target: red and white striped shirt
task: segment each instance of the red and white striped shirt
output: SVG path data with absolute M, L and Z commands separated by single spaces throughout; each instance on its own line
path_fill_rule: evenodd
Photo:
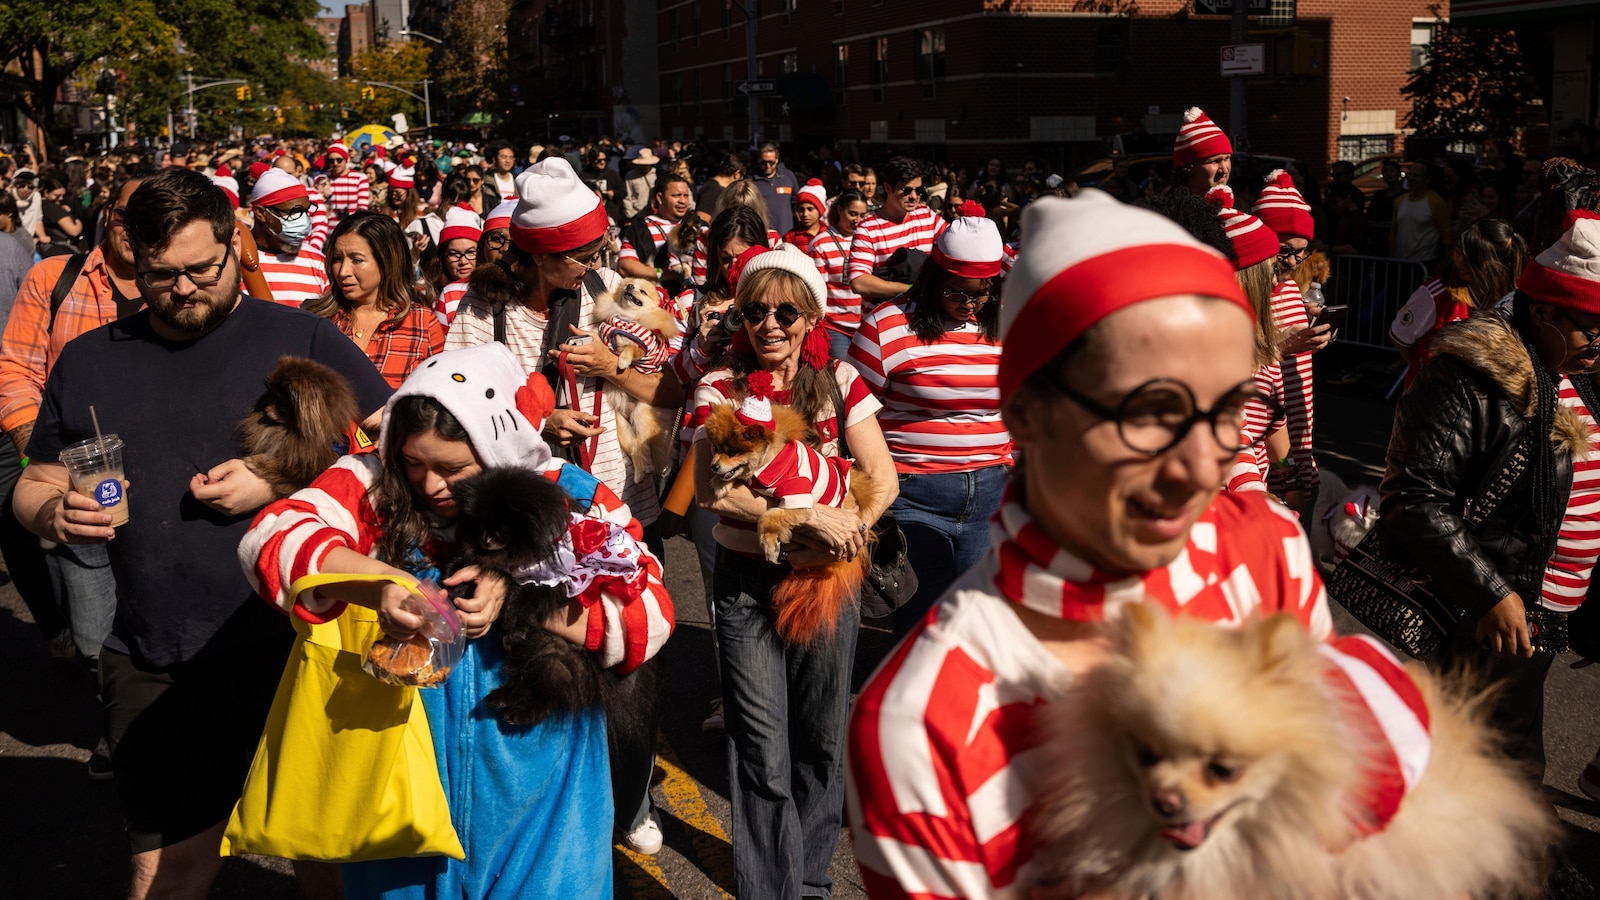
M 1007 277 L 1017 261 L 1019 246 L 1017 242 L 1009 242 L 1003 245 L 1001 264 L 1001 278 Z
M 325 254 L 327 240 L 334 226 L 330 218 L 328 208 L 320 193 L 316 191 L 309 191 L 310 206 L 308 212 L 312 225 L 312 232 L 301 246 L 302 250 L 308 249 Z
M 859 222 L 853 237 L 848 274 L 850 279 L 872 274 L 892 257 L 896 250 L 903 248 L 927 252 L 931 251 L 935 240 L 948 224 L 929 208 L 925 206 L 909 211 L 900 223 L 895 223 L 875 213 Z
M 752 473 L 749 484 L 756 493 L 778 500 L 782 508 L 809 508 L 819 505 L 841 508 L 849 492 L 849 479 L 851 460 L 835 456 L 825 457 L 800 441 L 788 441 L 768 464 Z
M 456 310 L 468 290 L 469 282 L 467 278 L 447 284 L 441 291 L 434 307 L 441 323 L 448 328 L 455 316 Z
M 1011 464 L 1011 439 L 1000 417 L 997 375 L 1001 344 L 986 339 L 976 324 L 948 322 L 940 339 L 925 345 L 910 327 L 908 316 L 915 305 L 903 297 L 877 306 L 863 321 L 850 344 L 850 359 L 885 405 L 878 419 L 899 474 L 966 472 L 990 466 Z
M 1577 414 L 1589 433 L 1590 450 L 1584 457 L 1574 458 L 1572 488 L 1559 531 L 1556 549 L 1546 568 L 1539 604 L 1548 609 L 1570 613 L 1583 603 L 1588 591 L 1596 563 L 1600 558 L 1600 456 L 1596 421 L 1567 377 L 1562 374 L 1559 385 L 1559 401 Z
M 810 245 L 809 254 L 823 277 L 827 287 L 827 304 L 823 324 L 832 331 L 848 336 L 854 334 L 861 322 L 862 298 L 851 287 L 848 269 L 852 238 L 841 234 L 833 228 L 829 228 L 814 238 Z
M 672 232 L 678 224 L 649 214 L 646 218 L 646 224 L 653 240 L 649 258 L 641 261 L 653 266 L 656 253 L 669 241 Z M 625 236 L 622 241 L 619 256 L 620 260 L 641 260 L 639 252 Z M 676 267 L 682 264 L 678 249 L 674 247 L 668 250 L 669 267 Z
M 1219 494 L 1195 525 L 1185 548 L 1171 565 L 1144 574 L 1115 580 L 1056 546 L 1021 507 L 1013 488 L 991 527 L 993 545 L 987 557 L 954 584 L 867 683 L 852 710 L 848 748 L 848 810 L 856 855 L 868 894 L 875 898 L 987 898 L 1006 888 L 1028 888 L 1033 841 L 1025 829 L 1044 772 L 1059 762 L 1044 757 L 1033 716 L 1040 704 L 1058 699 L 1070 673 L 1023 625 L 1011 607 L 1018 603 L 1053 617 L 1089 621 L 1115 619 L 1127 603 L 1156 602 L 1176 614 L 1236 625 L 1255 613 L 1289 612 L 1320 640 L 1332 634 L 1329 606 L 1305 538 L 1292 514 L 1261 495 Z
M 331 194 L 329 200 L 330 213 L 335 220 L 341 219 L 351 213 L 369 208 L 371 203 L 370 182 L 364 173 L 351 168 L 345 174 L 330 180 Z
M 659 333 L 636 323 L 619 318 L 611 318 L 598 323 L 600 338 L 616 353 L 624 342 L 636 343 L 645 353 L 631 365 L 632 369 L 642 374 L 654 374 L 661 371 L 670 358 L 672 347 Z
M 345 604 L 328 600 L 312 591 L 290 601 L 289 587 L 302 576 L 319 573 L 330 551 L 340 547 L 373 556 L 383 528 L 371 501 L 371 492 L 383 469 L 378 453 L 344 456 L 306 488 L 267 506 L 258 515 L 238 548 L 238 558 L 253 589 L 278 608 L 315 624 L 331 621 L 342 612 Z M 604 666 L 627 672 L 655 654 L 674 630 L 674 607 L 661 578 L 660 564 L 643 546 L 643 529 L 613 492 L 599 484 L 588 515 L 624 527 L 639 543 L 649 575 L 647 586 L 638 601 L 623 602 L 608 594 L 588 609 L 586 649 L 598 653 Z M 544 475 L 556 481 L 564 461 L 555 459 Z
M 303 245 L 297 253 L 274 253 L 263 251 L 258 254 L 260 270 L 272 292 L 274 302 L 298 308 L 306 301 L 320 296 L 328 290 L 329 282 L 326 272 L 326 262 L 322 253 Z
M 1307 352 L 1283 359 L 1280 363 L 1283 387 L 1282 401 L 1286 414 L 1291 453 L 1302 484 L 1308 490 L 1314 492 L 1320 482 L 1313 453 L 1313 426 L 1314 418 L 1312 353 Z M 1276 325 L 1281 330 L 1310 324 L 1300 290 L 1291 279 L 1275 286 L 1272 296 L 1272 311 Z
M 1241 430 L 1241 438 L 1247 442 L 1256 441 L 1255 445 L 1241 451 L 1227 481 L 1226 490 L 1233 492 L 1254 490 L 1267 491 L 1266 480 L 1270 465 L 1263 437 L 1284 426 L 1286 417 L 1281 413 L 1275 417 L 1269 414 L 1269 408 L 1264 403 L 1252 400 L 1244 406 L 1244 423 Z M 1283 403 L 1283 382 L 1280 362 L 1258 368 L 1253 376 L 1257 390 L 1276 401 L 1281 407 Z

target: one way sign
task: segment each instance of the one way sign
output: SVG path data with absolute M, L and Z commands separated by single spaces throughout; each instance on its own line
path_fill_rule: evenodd
M 737 83 L 736 90 L 743 95 L 760 95 L 776 93 L 776 82 L 769 80 L 763 81 L 742 81 Z

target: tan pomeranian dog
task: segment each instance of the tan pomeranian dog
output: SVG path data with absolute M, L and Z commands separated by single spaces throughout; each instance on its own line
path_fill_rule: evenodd
M 635 368 L 647 374 L 660 371 L 667 355 L 670 341 L 679 334 L 680 328 L 672 313 L 662 307 L 656 284 L 649 279 L 628 278 L 595 300 L 594 319 L 599 325 L 600 336 L 617 356 L 619 369 Z M 639 401 L 613 382 L 606 381 L 603 389 L 614 413 L 619 446 L 632 460 L 636 482 L 642 482 L 663 472 L 670 466 L 678 413 Z
M 1319 644 L 1288 614 L 1255 620 L 1237 629 L 1170 615 L 1154 605 L 1135 604 L 1114 629 L 1114 649 L 1107 662 L 1069 687 L 1063 701 L 1040 711 L 1050 771 L 1036 815 L 1037 856 L 1055 867 L 1035 896 L 1179 900 L 1254 898 L 1408 900 L 1523 895 L 1537 884 L 1539 861 L 1556 832 L 1556 821 L 1531 784 L 1499 753 L 1494 736 L 1482 723 L 1484 695 L 1470 696 L 1440 682 L 1419 664 L 1402 666 L 1368 637 Z
M 823 457 L 805 442 L 810 430 L 802 416 L 788 406 L 771 402 L 758 417 L 745 414 L 751 407 L 748 401 L 743 409 L 727 403 L 714 406 L 704 426 L 711 450 L 712 498 L 719 501 L 735 485 L 747 485 L 760 495 L 773 497 L 773 481 L 792 482 L 773 470 L 789 465 L 784 454 L 806 457 L 808 470 L 819 473 L 824 466 L 838 466 L 837 476 L 845 481 L 835 505 L 846 510 L 860 508 L 864 499 L 872 496 L 872 482 L 862 470 L 849 468 L 849 460 Z M 845 605 L 854 603 L 871 558 L 866 550 L 852 560 L 794 570 L 775 585 L 771 597 L 775 630 L 790 645 L 805 646 L 832 635 Z M 757 521 L 757 534 L 765 559 L 774 564 L 781 562 L 781 548 L 813 514 L 813 506 L 780 506 L 765 511 Z M 750 394 L 763 403 L 771 385 L 771 373 L 757 371 L 748 376 Z

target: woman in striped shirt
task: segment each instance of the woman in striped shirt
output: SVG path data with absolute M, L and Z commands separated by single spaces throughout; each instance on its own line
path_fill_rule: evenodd
M 827 283 L 828 301 L 824 321 L 830 341 L 830 350 L 833 358 L 843 360 L 848 358 L 850 342 L 861 322 L 862 300 L 851 286 L 848 270 L 853 237 L 857 224 L 868 215 L 866 198 L 860 191 L 852 188 L 844 191 L 833 201 L 827 213 L 828 228 L 812 240 L 809 253 Z
M 996 225 L 975 201 L 965 203 L 960 216 L 936 241 L 932 253 L 906 295 L 879 306 L 866 317 L 851 343 L 850 358 L 885 406 L 879 418 L 898 475 L 900 494 L 891 509 L 906 537 L 910 561 L 919 578 L 918 592 L 894 614 L 896 637 L 906 634 L 955 578 L 977 563 L 989 548 L 988 521 L 998 508 L 1012 461 L 1010 437 L 1000 416 L 996 376 L 1000 355 L 998 285 L 1003 243 Z

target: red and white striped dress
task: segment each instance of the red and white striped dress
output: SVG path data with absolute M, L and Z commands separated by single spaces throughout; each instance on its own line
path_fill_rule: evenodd
M 1229 474 L 1225 489 L 1231 492 L 1267 490 L 1266 481 L 1270 465 L 1264 441 L 1240 452 L 1234 467 Z M 1284 415 L 1270 416 L 1267 405 L 1251 400 L 1244 407 L 1244 424 L 1241 430 L 1242 438 L 1245 442 L 1258 441 L 1264 436 L 1284 426 Z M 1281 407 L 1284 401 L 1281 363 L 1273 363 L 1257 369 L 1253 376 L 1257 389 L 1263 394 L 1277 401 Z
M 873 274 L 878 267 L 889 261 L 895 251 L 904 248 L 927 252 L 931 251 L 935 240 L 947 226 L 943 218 L 924 206 L 908 212 L 899 224 L 874 214 L 859 222 L 853 237 L 848 274 L 850 279 Z
M 448 328 L 455 316 L 457 309 L 469 286 L 469 280 L 463 279 L 448 284 L 441 290 L 434 309 L 441 323 Z
M 1286 414 L 1291 453 L 1302 484 L 1309 491 L 1315 491 L 1320 482 L 1313 453 L 1313 428 L 1314 418 L 1312 354 L 1308 352 L 1285 358 L 1280 362 L 1283 387 L 1282 400 Z M 1310 324 L 1302 296 L 1295 282 L 1291 280 L 1276 285 L 1272 295 L 1272 311 L 1276 325 L 1281 330 Z
M 1034 638 L 1011 609 L 1015 603 L 1054 617 L 1080 621 L 1114 620 L 1127 603 L 1156 602 L 1174 613 L 1234 625 L 1257 613 L 1289 612 L 1320 640 L 1333 631 L 1328 603 L 1307 543 L 1292 513 L 1261 495 L 1220 493 L 1191 530 L 1187 546 L 1172 564 L 1141 575 L 1114 580 L 1057 546 L 1022 508 L 1014 486 L 991 526 L 993 548 L 980 564 L 958 579 L 864 687 L 852 712 L 848 745 L 848 810 L 856 855 L 868 894 L 875 898 L 988 898 L 1004 888 L 1027 888 L 1033 843 L 1025 829 L 1042 774 L 1053 763 L 1039 752 L 1033 711 L 1060 696 L 1067 669 Z
M 827 287 L 827 304 L 823 325 L 834 332 L 847 336 L 853 335 L 861 323 L 862 313 L 862 298 L 851 288 L 848 268 L 852 239 L 830 227 L 815 237 L 811 243 L 809 254 L 823 277 Z
M 329 289 L 324 254 L 303 244 L 297 253 L 274 253 L 263 251 L 258 254 L 260 270 L 272 292 L 274 302 L 298 308 L 306 301 L 320 296 Z
M 329 210 L 332 218 L 336 221 L 354 212 L 370 208 L 371 203 L 370 182 L 365 174 L 352 168 L 343 175 L 330 180 L 331 194 L 329 200 Z
M 282 610 L 314 624 L 332 621 L 342 612 L 345 604 L 327 600 L 313 592 L 301 595 L 291 603 L 289 588 L 299 577 L 320 572 L 323 563 L 333 549 L 344 548 L 372 556 L 383 529 L 370 500 L 371 489 L 381 474 L 382 464 L 376 452 L 344 456 L 306 488 L 261 510 L 239 546 L 238 557 L 253 590 Z M 587 610 L 587 649 L 598 653 L 604 666 L 627 672 L 658 652 L 674 628 L 674 607 L 661 578 L 660 564 L 642 545 L 642 527 L 613 492 L 599 484 L 588 517 L 603 519 L 625 528 L 641 545 L 650 579 L 640 599 L 625 604 L 607 593 Z M 555 481 L 564 462 L 556 459 L 544 474 Z
M 878 420 L 899 474 L 917 474 L 965 472 L 996 465 L 1011 465 L 1012 442 L 1000 416 L 997 376 L 1001 345 L 985 338 L 977 325 L 949 323 L 940 339 L 926 345 L 912 330 L 907 318 L 914 305 L 903 297 L 877 306 L 864 320 L 851 343 L 849 358 L 884 404 Z
M 1577 414 L 1590 434 L 1590 453 L 1573 461 L 1573 483 L 1554 554 L 1546 567 L 1539 605 L 1555 611 L 1568 612 L 1575 610 L 1584 602 L 1600 552 L 1600 456 L 1596 421 L 1567 377 L 1562 374 L 1559 386 L 1559 401 Z

